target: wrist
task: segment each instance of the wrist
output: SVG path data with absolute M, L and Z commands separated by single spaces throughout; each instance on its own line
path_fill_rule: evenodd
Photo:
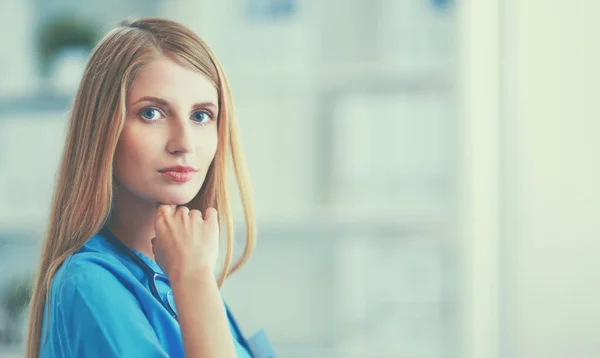
M 172 287 L 183 285 L 196 285 L 213 284 L 217 282 L 214 276 L 213 271 L 208 267 L 204 267 L 193 270 L 179 270 L 172 272 L 169 278 Z

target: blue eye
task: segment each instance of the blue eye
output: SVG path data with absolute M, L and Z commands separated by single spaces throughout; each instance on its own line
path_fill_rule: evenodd
M 139 114 L 144 120 L 149 121 L 153 121 L 161 118 L 161 112 L 154 108 L 146 108 L 141 110 Z
M 212 119 L 212 115 L 205 111 L 196 111 L 198 112 L 194 112 L 191 118 L 194 121 L 200 123 L 202 123 L 210 121 Z

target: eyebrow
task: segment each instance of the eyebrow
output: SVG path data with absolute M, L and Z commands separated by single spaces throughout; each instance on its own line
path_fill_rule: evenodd
M 156 97 L 150 96 L 144 96 L 137 100 L 133 105 L 135 105 L 141 102 L 145 101 L 154 103 L 160 105 L 169 107 L 170 105 L 168 101 L 164 99 Z M 194 108 L 199 107 L 212 107 L 213 110 L 217 111 L 218 109 L 217 105 L 214 103 L 210 101 L 206 102 L 199 102 L 194 104 L 193 106 Z

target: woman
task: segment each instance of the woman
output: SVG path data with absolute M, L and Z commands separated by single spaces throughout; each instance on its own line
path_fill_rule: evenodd
M 251 254 L 255 241 L 254 220 L 250 186 L 243 157 L 228 84 L 220 64 L 205 43 L 188 29 L 174 22 L 160 19 L 142 19 L 123 23 L 103 38 L 93 51 L 75 98 L 49 224 L 31 304 L 26 357 L 37 357 L 275 357 L 263 333 L 246 342 L 220 295 L 220 288 L 227 276 L 242 266 Z M 244 209 L 246 225 L 246 245 L 241 259 L 231 267 L 233 222 L 227 187 L 227 166 L 229 157 L 233 163 Z M 215 269 L 218 254 L 219 226 L 226 228 L 227 246 L 224 263 L 217 282 Z

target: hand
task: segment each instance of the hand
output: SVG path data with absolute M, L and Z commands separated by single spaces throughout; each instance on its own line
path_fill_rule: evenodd
M 184 206 L 177 208 L 173 205 L 158 205 L 155 221 L 155 229 L 156 237 L 151 241 L 156 261 L 164 272 L 171 280 L 206 279 L 215 280 L 214 274 L 218 253 L 219 228 L 217 211 L 213 208 L 206 209 L 204 217 L 199 210 L 190 210 Z

